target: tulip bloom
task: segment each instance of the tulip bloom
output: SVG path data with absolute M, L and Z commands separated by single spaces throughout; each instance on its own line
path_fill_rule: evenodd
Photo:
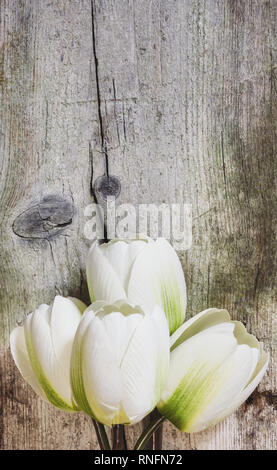
M 14 329 L 10 336 L 10 346 L 12 355 L 15 362 L 24 379 L 28 382 L 36 393 L 42 398 L 57 407 L 67 411 L 74 411 L 78 410 L 72 398 L 72 393 L 70 383 L 70 364 L 71 352 L 75 333 L 81 319 L 82 312 L 86 307 L 82 302 L 77 299 L 71 298 L 65 298 L 61 296 L 56 296 L 52 304 L 49 306 L 45 304 L 40 305 L 35 311 L 27 316 L 23 326 L 19 326 Z
M 179 429 L 190 433 L 200 431 L 219 422 L 230 414 L 246 400 L 260 382 L 267 368 L 269 357 L 263 350 L 262 346 L 253 335 L 248 334 L 242 323 L 231 321 L 227 310 L 208 309 L 189 320 L 178 329 L 171 338 L 171 351 L 170 366 L 167 383 L 161 397 L 158 407 L 159 411 Z
M 76 333 L 72 352 L 71 371 L 71 382 L 74 399 L 81 409 L 95 419 L 106 425 L 137 423 L 154 408 L 159 399 L 167 377 L 169 360 L 169 335 L 168 326 L 164 313 L 158 305 L 150 312 L 144 312 L 141 308 L 122 301 L 118 301 L 111 305 L 103 301 L 97 301 L 86 310 Z
M 96 241 L 91 247 L 88 255 L 87 266 L 87 278 L 91 301 L 100 300 L 106 300 L 112 303 L 119 299 L 127 299 L 133 303 L 140 305 L 147 310 L 152 310 L 156 304 L 160 305 L 164 311 L 168 321 L 171 334 L 184 322 L 186 306 L 186 286 L 182 266 L 176 253 L 169 243 L 164 239 L 160 238 L 155 241 L 149 238 L 143 239 L 125 241 L 121 240 L 114 240 L 108 243 L 100 245 Z

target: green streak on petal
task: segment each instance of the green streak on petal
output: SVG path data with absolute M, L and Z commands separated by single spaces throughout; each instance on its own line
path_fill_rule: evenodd
M 113 417 L 112 425 L 122 424 L 126 424 L 126 425 L 130 424 L 130 420 L 128 416 L 126 414 L 122 406 L 122 404 L 120 408 L 118 411 Z
M 91 303 L 93 303 L 97 300 L 96 299 L 92 290 L 92 289 L 93 288 L 89 289 L 89 292 Z
M 51 403 L 58 408 L 62 409 L 66 411 L 76 411 L 78 410 L 73 403 L 72 407 L 66 403 L 57 393 L 49 381 L 45 374 L 36 354 L 33 344 L 32 340 L 31 335 L 27 334 L 25 329 L 25 338 L 27 350 L 32 368 L 41 387 L 50 403 Z
M 156 373 L 154 391 L 152 401 L 152 409 L 148 412 L 150 413 L 156 406 L 161 396 L 164 386 L 166 382 L 168 371 L 168 361 L 162 361 L 160 357 L 157 359 L 159 359 L 156 363 Z
M 92 303 L 96 301 L 96 299 L 93 292 L 92 281 L 90 277 L 91 276 L 88 276 L 87 281 L 88 289 L 91 302 Z
M 73 346 L 71 368 L 71 385 L 73 393 L 74 399 L 81 409 L 87 414 L 95 419 L 97 419 L 91 408 L 86 396 L 83 378 L 82 371 L 82 358 L 83 354 L 82 349 L 82 342 L 77 340 Z
M 183 323 L 184 317 L 184 300 L 180 291 L 178 284 L 178 280 L 173 277 L 161 283 L 161 291 L 162 305 L 169 324 L 170 335 Z
M 182 431 L 190 432 L 194 422 L 217 394 L 229 373 L 227 369 L 223 375 L 218 376 L 218 366 L 210 367 L 209 363 L 198 362 L 193 364 L 187 372 L 176 389 L 170 397 L 165 403 L 161 402 L 157 405 L 160 413 L 173 423 L 176 427 Z
M 99 409 L 99 407 L 93 397 L 93 390 L 90 391 L 89 401 L 86 393 L 85 386 L 82 369 L 83 369 L 84 357 L 83 346 L 84 342 L 82 336 L 81 339 L 76 341 L 76 342 L 73 346 L 71 368 L 71 385 L 73 392 L 74 399 L 81 409 L 87 414 L 97 421 L 106 425 L 110 426 L 113 424 L 118 424 L 123 423 L 112 422 L 110 417 L 108 414 L 104 414 L 102 410 Z
M 110 415 L 104 413 L 96 402 L 93 397 L 93 390 L 90 391 L 89 401 L 86 392 L 82 370 L 84 358 L 83 346 L 84 342 L 82 336 L 81 339 L 76 341 L 73 346 L 71 368 L 71 385 L 73 392 L 74 399 L 81 409 L 87 414 L 97 421 L 109 426 L 117 424 L 130 424 L 130 420 L 124 410 L 122 404 L 118 411 L 113 415 L 112 420 Z

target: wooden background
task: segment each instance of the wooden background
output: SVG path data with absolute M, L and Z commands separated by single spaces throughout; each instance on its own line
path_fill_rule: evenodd
M 0 140 L 1 248 L 0 252 L 1 448 L 9 449 L 97 449 L 94 432 L 87 416 L 66 414 L 42 402 L 22 380 L 11 359 L 8 343 L 9 333 L 23 315 L 42 302 L 50 302 L 55 294 L 72 295 L 88 300 L 84 271 L 86 251 L 90 243 L 84 235 L 85 208 L 97 196 L 90 183 L 106 171 L 119 178 L 122 187 L 117 203 L 185 202 L 193 204 L 193 244 L 191 250 L 180 254 L 186 276 L 189 297 L 187 318 L 210 306 L 228 308 L 234 319 L 240 319 L 265 345 L 271 353 L 270 369 L 259 388 L 239 411 L 213 429 L 193 435 L 181 434 L 168 424 L 165 431 L 164 448 L 172 449 L 276 449 L 276 231 L 276 206 L 277 41 L 277 0 L 60 0 L 0 0 Z M 138 436 L 139 426 L 128 428 L 130 442 Z M 107 146 L 108 158 L 100 152 L 103 145 Z

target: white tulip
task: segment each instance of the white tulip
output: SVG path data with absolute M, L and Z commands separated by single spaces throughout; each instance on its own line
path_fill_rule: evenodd
M 140 307 L 132 305 L 124 301 L 118 301 L 112 304 L 102 301 L 97 301 L 86 310 L 76 333 L 72 352 L 71 373 L 71 383 L 75 401 L 84 412 L 106 425 L 121 424 L 132 424 L 138 422 L 154 408 L 159 399 L 167 377 L 169 361 L 169 336 L 168 325 L 163 311 L 159 306 L 155 306 L 152 312 L 144 312 Z
M 226 310 L 208 309 L 189 320 L 178 329 L 171 338 L 171 351 L 170 366 L 167 383 L 163 391 L 158 407 L 160 413 L 170 420 L 180 431 L 197 432 L 217 423 L 230 414 L 246 400 L 260 382 L 267 368 L 269 357 L 263 350 L 262 346 L 253 335 L 248 334 L 242 323 L 230 321 L 230 316 Z
M 28 382 L 36 393 L 43 399 L 64 410 L 71 411 L 79 410 L 72 399 L 72 393 L 70 383 L 70 366 L 71 352 L 75 333 L 80 322 L 82 313 L 86 307 L 80 300 L 73 298 L 65 298 L 61 296 L 56 296 L 52 304 L 49 306 L 45 304 L 40 305 L 35 311 L 27 316 L 23 325 L 15 328 L 10 335 L 10 348 L 15 362 L 24 379 Z
M 171 334 L 184 322 L 186 306 L 186 286 L 182 266 L 176 253 L 169 243 L 164 239 L 160 238 L 155 241 L 149 238 L 125 241 L 121 240 L 114 240 L 108 243 L 100 245 L 96 241 L 90 249 L 87 262 L 87 278 L 91 301 L 100 300 L 106 300 L 111 303 L 119 299 L 127 299 L 133 303 L 141 305 L 145 309 L 152 310 L 156 304 L 160 305 L 164 311 L 168 321 Z

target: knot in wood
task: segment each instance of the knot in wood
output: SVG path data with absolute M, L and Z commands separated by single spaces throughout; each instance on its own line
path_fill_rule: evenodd
M 117 198 L 120 193 L 121 189 L 121 185 L 119 179 L 115 176 L 110 176 L 104 175 L 97 178 L 94 184 L 94 190 L 101 198 L 106 200 L 108 196 L 112 197 Z
M 34 204 L 17 216 L 13 223 L 12 229 L 17 236 L 28 239 L 47 239 L 63 231 L 67 225 L 71 224 L 74 210 L 72 202 L 58 195 L 45 195 L 38 203 Z

